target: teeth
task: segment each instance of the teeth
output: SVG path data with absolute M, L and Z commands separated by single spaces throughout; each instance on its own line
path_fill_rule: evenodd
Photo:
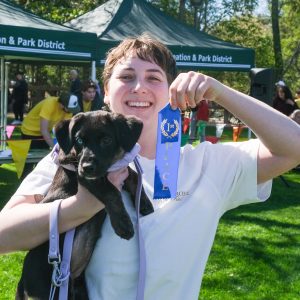
M 149 107 L 150 105 L 150 103 L 148 102 L 128 102 L 128 105 L 131 107 Z

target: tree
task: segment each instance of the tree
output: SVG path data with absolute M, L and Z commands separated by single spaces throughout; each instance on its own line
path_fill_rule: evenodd
M 93 1 L 89 0 L 54 0 L 50 1 L 30 0 L 15 0 L 14 2 L 22 6 L 32 12 L 48 20 L 56 22 L 61 24 L 89 11 L 106 2 L 105 0 L 97 0 Z
M 283 61 L 281 47 L 280 31 L 279 26 L 279 0 L 272 0 L 271 5 L 271 18 L 272 22 L 273 38 L 273 46 L 274 50 L 275 68 L 276 70 L 275 75 L 276 79 L 282 79 L 283 75 Z

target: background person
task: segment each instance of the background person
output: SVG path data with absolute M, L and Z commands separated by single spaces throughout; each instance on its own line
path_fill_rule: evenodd
M 298 124 L 300 125 L 300 109 L 295 109 L 297 110 L 294 110 L 292 114 L 291 113 L 290 118 Z
M 32 139 L 31 146 L 32 149 L 48 149 L 53 147 L 54 145 L 53 139 L 51 135 L 51 132 L 54 126 L 60 121 L 66 119 L 70 119 L 74 113 L 78 113 L 79 111 L 78 101 L 77 97 L 66 92 L 62 92 L 59 97 L 55 97 L 51 96 L 41 101 L 31 109 L 31 111 L 27 114 L 21 127 L 22 139 Z
M 24 114 L 25 104 L 27 104 L 28 100 L 28 85 L 26 81 L 22 72 L 18 71 L 16 74 L 16 81 L 13 87 L 12 95 L 13 107 L 13 111 L 15 118 L 15 119 L 12 123 L 12 125 L 17 125 L 22 124 Z
M 97 93 L 96 87 L 97 89 L 96 83 L 92 80 L 87 80 L 82 83 L 81 88 L 81 96 L 79 99 L 80 112 L 85 112 L 99 110 L 103 107 L 104 104 L 102 95 Z
M 78 71 L 74 69 L 71 69 L 69 73 L 69 77 L 71 82 L 70 89 L 70 93 L 76 95 L 78 98 L 78 100 L 81 96 L 81 80 L 80 80 Z
M 228 210 L 244 204 L 264 201 L 269 197 L 271 189 L 271 179 L 299 164 L 300 160 L 300 127 L 290 119 L 279 113 L 265 103 L 225 86 L 213 78 L 197 72 L 180 73 L 176 78 L 175 60 L 169 50 L 158 41 L 146 35 L 137 38 L 125 39 L 120 45 L 109 52 L 103 72 L 105 95 L 105 101 L 113 111 L 127 115 L 134 115 L 142 119 L 144 125 L 139 142 L 141 146 L 140 161 L 144 171 L 143 182 L 145 191 L 152 202 L 155 210 L 153 214 L 141 218 L 141 228 L 146 246 L 147 266 L 145 299 L 193 300 L 198 298 L 201 281 L 220 217 Z M 195 147 L 189 144 L 181 148 L 177 188 L 179 198 L 157 201 L 153 198 L 158 112 L 170 101 L 172 108 L 179 108 L 184 111 L 187 106 L 195 107 L 203 99 L 211 99 L 228 110 L 249 127 L 250 127 L 259 139 L 236 143 L 212 144 L 208 142 L 200 143 Z M 52 203 L 40 204 L 35 203 L 47 191 L 57 168 L 48 154 L 25 180 L 15 194 L 0 213 L 0 252 L 32 248 L 48 239 L 49 232 L 49 208 Z M 95 248 L 85 274 L 90 299 L 135 299 L 137 287 L 138 263 L 137 234 L 129 241 L 119 238 L 114 232 L 107 217 L 101 231 L 101 237 Z M 105 207 L 79 184 L 77 194 L 62 201 L 59 217 L 59 231 L 63 232 L 88 220 L 98 211 Z M 122 181 L 128 176 L 128 170 L 124 169 L 108 174 L 108 178 L 118 189 L 122 190 Z M 126 192 L 121 191 L 124 204 L 133 221 L 136 222 L 134 207 Z
M 294 100 L 291 92 L 287 85 L 283 86 L 280 86 L 277 88 L 275 96 L 273 102 L 273 108 L 274 108 L 287 116 L 289 116 L 296 108 L 297 110 L 297 106 Z
M 300 89 L 298 90 L 297 91 L 295 95 L 295 101 L 299 109 L 300 107 Z

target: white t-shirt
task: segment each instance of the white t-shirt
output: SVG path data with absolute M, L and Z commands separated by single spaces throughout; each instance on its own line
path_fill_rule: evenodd
M 142 157 L 140 161 L 144 171 L 143 184 L 148 197 L 153 201 L 155 212 L 140 219 L 141 228 L 145 242 L 147 267 L 145 294 L 145 300 L 178 299 L 194 300 L 198 298 L 201 282 L 208 256 L 212 246 L 219 220 L 223 213 L 228 210 L 243 204 L 264 201 L 269 197 L 271 190 L 271 181 L 257 186 L 257 153 L 259 145 L 258 140 L 252 140 L 247 142 L 219 144 L 201 143 L 195 148 L 188 144 L 181 149 L 177 198 L 162 201 L 152 200 L 155 162 Z M 90 299 L 103 300 L 135 299 L 136 295 L 138 274 L 138 248 L 136 235 L 129 241 L 121 239 L 114 232 L 107 217 L 101 231 L 101 236 L 96 245 L 90 262 L 85 272 Z M 136 228 L 136 221 L 135 210 L 127 192 L 122 192 L 122 197 L 126 208 Z M 17 193 L 24 193 L 21 186 Z M 31 186 L 31 195 L 35 186 Z

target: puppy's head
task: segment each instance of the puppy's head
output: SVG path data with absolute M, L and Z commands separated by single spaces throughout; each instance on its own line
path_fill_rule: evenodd
M 132 116 L 124 116 L 119 114 L 102 111 L 94 111 L 96 112 L 81 113 L 77 114 L 70 120 L 66 120 L 59 123 L 55 128 L 56 136 L 58 143 L 64 154 L 61 163 L 75 163 L 78 168 L 78 174 L 83 177 L 90 178 L 95 178 L 104 176 L 110 166 L 118 160 L 122 158 L 125 152 L 129 152 L 134 146 L 138 140 L 143 126 L 142 121 Z

